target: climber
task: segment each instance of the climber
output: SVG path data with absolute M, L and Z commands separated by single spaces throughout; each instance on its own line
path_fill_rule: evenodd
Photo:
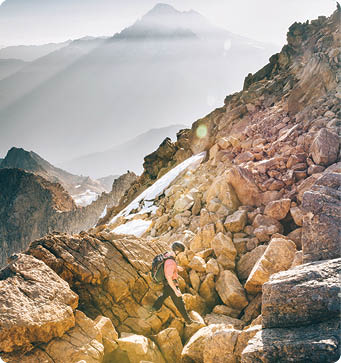
M 175 258 L 179 252 L 182 252 L 186 249 L 183 243 L 177 241 L 173 243 L 171 247 L 172 251 L 168 252 L 165 255 L 164 253 L 165 259 L 162 266 L 165 278 L 163 282 L 163 292 L 161 296 L 156 300 L 150 310 L 152 312 L 159 311 L 165 299 L 170 296 L 173 302 L 183 317 L 186 323 L 189 324 L 193 323 L 193 321 L 188 314 L 185 307 L 181 292 L 178 285 L 178 277 L 177 270 L 181 271 L 184 269 L 176 264 Z

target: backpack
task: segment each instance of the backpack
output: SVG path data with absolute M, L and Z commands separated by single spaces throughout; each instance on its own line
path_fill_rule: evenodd
M 172 256 L 167 256 L 167 253 L 163 254 L 160 254 L 154 257 L 152 264 L 151 274 L 152 278 L 155 283 L 161 283 L 165 281 L 166 280 L 164 272 L 164 262 L 168 259 L 173 259 L 175 262 L 175 258 Z

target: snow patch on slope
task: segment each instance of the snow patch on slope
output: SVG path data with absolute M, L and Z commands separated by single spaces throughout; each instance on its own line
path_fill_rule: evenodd
M 155 199 L 163 193 L 168 187 L 176 178 L 183 171 L 189 167 L 200 163 L 204 158 L 207 152 L 203 152 L 198 154 L 194 155 L 178 165 L 171 170 L 163 176 L 152 185 L 143 192 L 125 208 L 121 212 L 111 219 L 110 224 L 114 223 L 119 217 L 132 218 L 136 215 L 141 214 L 149 213 L 154 214 L 158 208 L 154 204 Z M 133 210 L 139 209 L 140 208 L 139 212 L 129 215 Z

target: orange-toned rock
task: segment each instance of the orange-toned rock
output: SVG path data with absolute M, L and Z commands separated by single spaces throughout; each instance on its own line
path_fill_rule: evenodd
M 56 337 L 60 337 L 75 325 L 75 320 L 73 312 L 76 308 L 78 304 L 78 296 L 70 289 L 69 285 L 44 263 L 31 256 L 20 254 L 5 268 L 1 271 L 0 282 L 0 351 L 5 352 L 11 352 L 17 349 L 31 347 L 31 344 L 39 342 L 47 342 Z
M 255 294 L 262 291 L 262 285 L 269 280 L 270 276 L 275 273 L 281 271 L 289 269 L 295 256 L 296 248 L 295 244 L 291 241 L 283 238 L 273 238 L 265 251 L 263 255 L 258 261 L 253 268 L 245 284 L 245 289 L 249 292 L 247 293 Z
M 233 308 L 241 310 L 248 305 L 248 301 L 246 297 L 245 292 L 236 275 L 232 271 L 226 270 L 221 273 L 219 278 L 216 284 L 216 289 L 223 302 L 228 306 Z
M 265 207 L 264 214 L 277 220 L 279 220 L 284 219 L 289 211 L 291 203 L 291 199 L 283 199 L 271 202 Z

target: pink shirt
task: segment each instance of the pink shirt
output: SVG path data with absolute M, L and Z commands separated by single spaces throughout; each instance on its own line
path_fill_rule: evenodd
M 164 271 L 166 279 L 169 278 L 173 279 L 171 280 L 176 280 L 178 279 L 177 268 L 176 262 L 172 259 L 167 259 L 164 264 Z

